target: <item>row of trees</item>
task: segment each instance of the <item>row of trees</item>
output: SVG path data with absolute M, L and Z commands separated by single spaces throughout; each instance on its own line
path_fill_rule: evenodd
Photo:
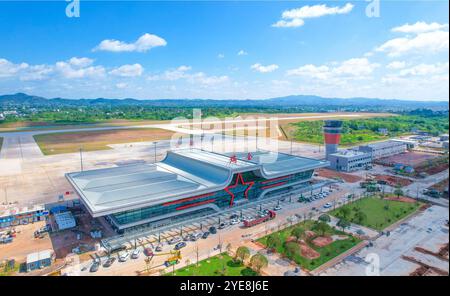
M 250 257 L 250 250 L 247 248 L 249 247 L 241 246 L 237 248 L 234 258 L 235 261 L 243 264 L 248 258 L 250 258 L 249 263 L 250 267 L 256 271 L 256 272 L 260 273 L 261 269 L 267 267 L 268 265 L 268 258 L 263 255 L 259 253 L 257 253 Z

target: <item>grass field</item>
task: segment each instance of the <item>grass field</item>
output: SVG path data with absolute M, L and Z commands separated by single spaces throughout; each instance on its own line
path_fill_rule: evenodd
M 160 129 L 156 129 L 127 129 L 113 130 L 93 131 L 57 133 L 35 135 L 34 137 L 44 155 L 48 155 L 78 152 L 81 146 L 84 151 L 93 151 L 111 149 L 106 145 L 114 144 L 149 141 L 155 141 L 169 139 L 173 134 L 173 132 Z
M 344 218 L 351 222 L 375 229 L 382 230 L 417 210 L 422 204 L 418 202 L 416 203 L 408 203 L 399 201 L 382 199 L 378 197 L 367 197 L 341 207 L 331 212 L 330 214 L 338 218 Z M 365 218 L 361 220 L 357 219 L 357 211 L 364 213 Z M 343 208 L 347 208 L 350 212 L 344 217 L 344 215 Z
M 258 275 L 256 272 L 241 263 L 236 263 L 227 253 L 222 253 L 222 254 L 200 261 L 197 266 L 195 263 L 177 270 L 176 270 L 174 275 L 181 276 L 222 276 L 220 275 L 229 276 L 253 276 Z M 172 275 L 172 273 L 168 273 L 168 275 Z
M 304 268 L 312 270 L 318 267 L 353 247 L 358 244 L 361 240 L 347 235 L 348 239 L 336 240 L 324 247 L 319 247 L 310 242 L 306 241 L 309 246 L 320 254 L 320 257 L 315 259 L 309 259 L 299 255 L 295 256 L 291 259 Z M 258 239 L 258 241 L 264 245 L 266 245 L 268 237 L 271 235 L 275 235 L 279 237 L 282 242 L 285 242 L 291 235 L 292 230 L 299 226 L 300 226 L 306 230 L 311 230 L 316 222 L 317 221 L 308 220 L 300 223 Z M 345 233 L 330 227 L 325 234 L 326 236 L 339 235 L 346 235 Z M 280 254 L 286 255 L 285 244 L 280 244 L 274 249 Z
M 448 131 L 448 118 L 445 116 L 433 117 L 405 115 L 394 116 L 380 113 L 377 117 L 372 114 L 362 115 L 358 118 L 342 118 L 344 122 L 341 140 L 341 145 L 352 145 L 383 140 L 396 136 L 409 134 L 412 127 L 429 132 L 434 135 Z M 288 139 L 301 142 L 318 143 L 323 143 L 323 133 L 322 129 L 323 123 L 321 120 L 299 120 L 292 122 L 281 122 L 280 125 L 284 133 Z M 386 129 L 388 134 L 381 133 L 379 129 Z

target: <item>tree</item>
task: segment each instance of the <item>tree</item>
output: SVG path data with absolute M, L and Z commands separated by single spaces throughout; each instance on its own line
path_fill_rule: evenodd
M 285 248 L 286 256 L 291 259 L 299 255 L 300 255 L 300 247 L 298 244 L 298 243 L 293 242 L 289 242 L 285 244 Z
M 360 211 L 359 211 L 355 214 L 355 218 L 358 224 L 360 224 L 364 222 L 367 218 L 367 216 L 364 212 Z
M 236 250 L 235 259 L 237 261 L 239 261 L 244 262 L 250 255 L 250 251 L 247 247 L 243 246 L 241 246 Z
M 295 227 L 291 232 L 291 236 L 292 234 L 295 238 L 296 236 L 297 241 L 301 239 L 301 238 L 305 236 L 305 231 L 302 227 L 299 226 Z
M 321 221 L 327 223 L 331 221 L 331 219 L 329 215 L 325 214 L 322 215 L 318 217 L 320 218 L 318 218 L 320 222 Z
M 402 190 L 400 185 L 397 185 L 394 191 L 394 194 L 397 195 L 398 200 L 400 197 L 400 196 L 404 195 L 403 190 Z
M 251 257 L 250 262 L 251 267 L 257 272 L 259 273 L 261 269 L 268 266 L 268 260 L 264 255 L 257 253 Z
M 346 230 L 344 229 L 350 227 L 351 223 L 348 221 L 344 219 L 340 219 L 336 225 L 339 227 L 341 227 L 344 232 Z
M 350 208 L 346 207 L 342 207 L 340 210 L 340 213 L 344 219 L 347 219 L 350 214 L 351 211 Z
M 226 246 L 226 250 L 229 255 L 231 255 L 232 246 L 229 242 Z
M 281 245 L 281 238 L 280 240 L 279 236 L 272 234 L 267 238 L 266 245 L 268 249 L 273 250 L 277 248 Z
M 325 234 L 330 228 L 331 227 L 327 224 L 323 222 L 317 222 L 313 227 L 314 230 L 318 232 L 321 236 L 325 235 Z

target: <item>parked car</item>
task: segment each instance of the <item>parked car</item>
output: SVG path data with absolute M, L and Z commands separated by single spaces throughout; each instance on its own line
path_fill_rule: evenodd
M 217 229 L 215 227 L 211 226 L 209 229 L 209 232 L 212 234 L 216 234 L 217 233 Z
M 104 262 L 103 267 L 106 268 L 110 267 L 115 261 L 116 259 L 115 257 L 111 257 L 109 258 Z
M 201 236 L 202 237 L 203 234 L 200 232 L 198 232 L 191 235 L 191 240 L 194 241 L 198 240 Z
M 281 210 L 283 208 L 279 205 L 278 205 L 274 207 L 274 210 L 277 211 Z
M 94 262 L 91 266 L 89 270 L 91 273 L 97 272 L 99 268 L 100 264 L 98 262 Z
M 162 246 L 160 245 L 158 245 L 155 249 L 156 252 L 161 252 L 162 250 Z
M 237 219 L 239 218 L 239 215 L 237 214 L 233 214 L 230 216 L 230 220 Z
M 332 206 L 332 204 L 331 203 L 327 203 L 322 207 L 326 209 L 333 207 Z
M 227 227 L 228 225 L 229 227 L 229 224 L 225 222 L 224 222 L 220 223 L 220 224 L 218 228 L 221 229 L 223 229 Z
M 136 248 L 137 249 L 134 249 L 131 255 L 131 258 L 134 259 L 138 259 L 140 254 L 140 249 Z
M 185 247 L 186 245 L 186 243 L 184 242 L 180 242 L 176 244 L 174 248 L 176 250 L 180 250 L 180 249 Z
M 183 240 L 182 239 L 181 237 L 173 237 L 175 238 L 171 238 L 168 242 L 170 244 L 175 244 Z
M 202 238 L 202 239 L 206 239 L 209 235 L 210 233 L 207 231 L 203 233 Z
M 126 262 L 128 259 L 130 255 L 128 251 L 124 251 L 120 252 L 118 256 L 119 256 L 119 261 L 122 262 Z
M 233 225 L 238 224 L 240 221 L 237 219 L 232 219 L 231 221 L 230 219 L 230 224 Z

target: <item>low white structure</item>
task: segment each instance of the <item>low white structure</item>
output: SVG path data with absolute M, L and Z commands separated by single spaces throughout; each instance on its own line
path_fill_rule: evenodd
M 59 230 L 63 230 L 72 228 L 76 226 L 76 222 L 75 219 L 70 211 L 65 212 L 54 214 L 56 224 L 57 224 Z
M 372 157 L 370 153 L 353 150 L 343 150 L 329 155 L 328 160 L 330 163 L 330 168 L 331 168 L 337 171 L 342 171 L 349 172 L 367 168 L 367 167 L 371 166 L 372 161 Z
M 359 151 L 371 154 L 372 160 L 399 154 L 404 152 L 408 149 L 406 143 L 402 142 L 389 140 L 389 141 L 374 143 L 362 146 L 359 146 Z
M 42 251 L 33 253 L 27 255 L 26 262 L 27 272 L 34 270 L 43 268 L 47 267 L 51 265 L 53 260 L 53 251 L 51 250 L 46 250 Z

